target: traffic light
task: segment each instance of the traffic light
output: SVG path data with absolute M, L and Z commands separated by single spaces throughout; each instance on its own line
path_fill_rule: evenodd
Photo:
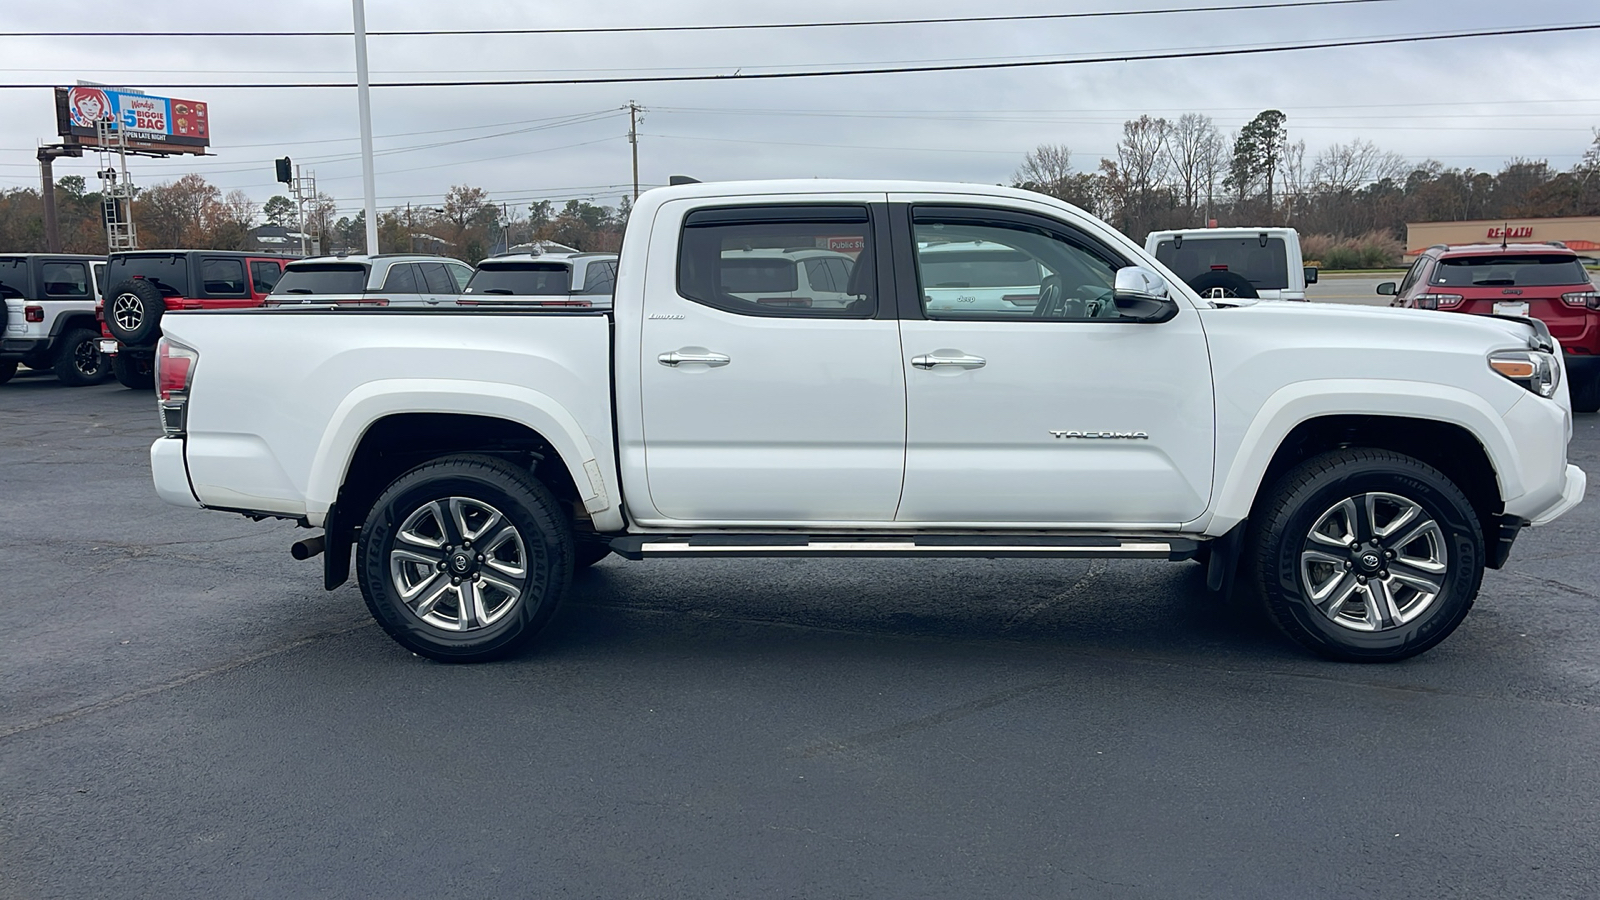
M 293 183 L 292 167 L 290 158 L 286 156 L 275 160 L 276 173 L 278 182 L 288 185 Z

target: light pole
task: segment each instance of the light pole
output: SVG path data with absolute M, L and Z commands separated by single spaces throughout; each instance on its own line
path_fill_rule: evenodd
M 352 0 L 356 55 L 358 102 L 363 173 L 364 203 L 367 248 L 369 254 L 379 253 L 374 169 L 373 168 L 373 143 L 370 108 L 370 92 L 367 57 L 364 0 Z

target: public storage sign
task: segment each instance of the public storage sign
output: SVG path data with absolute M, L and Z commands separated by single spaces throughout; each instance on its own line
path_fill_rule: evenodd
M 131 144 L 158 145 L 167 151 L 201 153 L 209 144 L 209 112 L 205 102 L 159 97 L 106 87 L 80 85 L 55 88 L 58 134 L 91 140 L 80 142 L 92 144 L 97 134 L 97 121 L 114 120 Z

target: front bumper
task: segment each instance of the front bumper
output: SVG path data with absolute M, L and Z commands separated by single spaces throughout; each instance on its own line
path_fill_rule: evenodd
M 153 442 L 150 452 L 152 476 L 156 492 L 163 501 L 178 506 L 192 508 L 202 508 L 190 485 L 184 455 L 184 440 L 180 438 L 160 438 Z
M 1556 503 L 1531 518 L 1530 524 L 1537 526 L 1546 524 L 1561 516 L 1581 502 L 1585 495 L 1587 479 L 1584 471 L 1577 466 L 1569 464 L 1565 469 L 1565 477 L 1561 495 Z

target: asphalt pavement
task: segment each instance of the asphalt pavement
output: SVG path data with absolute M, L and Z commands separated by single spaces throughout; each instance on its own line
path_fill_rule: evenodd
M 319 565 L 290 559 L 293 525 L 164 506 L 150 490 L 146 450 L 159 429 L 151 396 L 114 386 L 64 389 L 51 377 L 25 374 L 0 389 L 0 868 L 0 897 L 1105 897 L 1109 898 L 1600 897 L 1600 561 L 1600 504 L 1592 499 L 1553 525 L 1523 533 L 1506 570 L 1488 573 L 1475 609 L 1453 638 L 1423 657 L 1386 667 L 1327 663 L 1303 654 L 1251 613 L 1206 595 L 1200 566 L 1129 561 L 607 560 L 582 577 L 548 633 L 524 656 L 490 665 L 448 667 L 411 656 L 373 626 L 354 586 L 321 592 Z M 1600 416 L 1577 417 L 1572 460 L 1600 474 Z

